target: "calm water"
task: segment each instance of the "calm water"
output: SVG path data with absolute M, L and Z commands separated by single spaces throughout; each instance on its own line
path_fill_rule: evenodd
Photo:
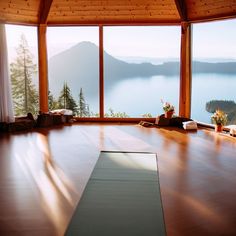
M 151 113 L 153 117 L 162 113 L 162 106 L 161 99 L 168 101 L 175 105 L 178 111 L 177 103 L 178 105 L 179 89 L 178 79 L 179 78 L 175 77 L 154 76 L 149 78 L 135 78 L 124 80 L 117 84 L 112 88 L 107 89 L 105 95 L 105 110 L 111 107 L 116 111 L 120 111 L 125 112 L 130 116 L 135 117 L 139 117 L 146 113 Z
M 134 78 L 123 80 L 112 87 L 106 90 L 105 97 L 105 109 L 107 112 L 110 107 L 116 112 L 126 112 L 131 117 L 140 117 L 142 114 L 151 113 L 153 117 L 163 113 L 162 108 L 161 99 L 171 102 L 176 108 L 176 112 L 178 115 L 179 81 L 179 77 L 177 76 L 170 77 L 160 76 L 154 76 L 147 78 Z M 192 85 L 193 90 L 192 93 L 192 118 L 201 121 L 210 123 L 210 119 L 211 113 L 206 112 L 205 108 L 206 102 L 214 99 L 231 100 L 236 101 L 236 75 L 205 74 L 194 74 Z M 91 101 L 91 109 L 97 104 L 97 101 Z
M 208 117 L 212 115 L 205 111 L 205 105 L 207 101 L 214 100 L 231 100 L 236 101 L 236 75 L 218 74 L 196 74 L 193 76 L 192 89 L 192 116 L 194 119 L 210 123 L 210 117 Z

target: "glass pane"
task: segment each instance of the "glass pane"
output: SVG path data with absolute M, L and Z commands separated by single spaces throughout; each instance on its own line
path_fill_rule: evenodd
M 38 80 L 38 61 L 37 28 L 35 27 L 24 26 L 6 25 L 6 31 L 8 50 L 8 54 L 10 74 L 12 86 L 12 93 L 14 106 L 14 110 L 15 116 L 26 116 L 28 112 L 34 115 L 38 114 L 39 108 Z
M 104 27 L 104 67 L 105 95 L 105 115 L 109 117 L 155 117 L 163 112 L 161 100 L 169 102 L 175 106 L 176 112 L 178 115 L 179 87 L 179 67 L 180 45 L 180 27 L 148 27 L 128 26 L 126 27 Z
M 235 93 L 236 85 L 236 27 L 236 20 L 226 20 L 222 21 L 218 21 L 209 23 L 193 24 L 193 58 L 192 91 L 192 118 L 203 122 L 210 123 L 212 114 L 218 109 L 222 110 L 228 114 L 228 124 L 236 124 L 236 97 Z
M 74 115 L 81 117 L 99 116 L 99 52 L 98 48 L 99 42 L 99 36 L 98 27 L 48 27 L 47 33 L 49 78 L 49 110 L 62 109 L 68 109 L 73 110 Z

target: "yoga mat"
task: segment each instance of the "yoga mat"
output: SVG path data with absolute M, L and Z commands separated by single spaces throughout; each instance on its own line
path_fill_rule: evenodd
M 150 153 L 118 152 L 101 152 L 98 160 L 87 184 L 69 225 L 65 235 L 70 236 L 159 236 L 166 235 L 159 185 L 156 154 Z

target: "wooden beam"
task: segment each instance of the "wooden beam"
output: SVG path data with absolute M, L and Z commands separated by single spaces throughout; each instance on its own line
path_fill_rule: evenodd
M 179 14 L 181 19 L 181 21 L 188 21 L 187 10 L 187 8 L 184 0 L 175 0 L 175 3 Z
M 104 52 L 103 45 L 103 26 L 101 25 L 99 25 L 99 104 L 100 118 L 104 118 L 104 55 L 103 50 Z
M 185 117 L 189 118 L 191 114 L 191 88 L 192 74 L 191 65 L 192 61 L 191 56 L 191 47 L 192 43 L 191 30 L 191 24 L 186 22 L 182 22 L 181 27 L 181 50 L 180 71 L 180 92 L 179 111 L 179 115 Z
M 40 24 L 38 27 L 38 53 L 39 79 L 39 103 L 40 111 L 46 113 L 44 112 L 48 112 L 48 73 L 47 54 L 46 34 L 47 26 L 44 24 Z
M 59 20 L 56 18 L 50 17 L 50 21 L 46 22 L 48 26 L 68 26 L 66 27 L 73 26 L 97 26 L 101 25 L 106 26 L 178 26 L 182 23 L 181 22 L 180 20 L 171 21 L 171 20 L 166 21 L 148 20 L 137 20 L 133 21 L 125 20 L 79 20 L 71 20 L 65 19 L 66 20 L 61 19 Z
M 39 17 L 39 24 L 46 24 L 47 22 L 47 20 L 50 10 L 53 0 L 41 0 L 40 4 Z

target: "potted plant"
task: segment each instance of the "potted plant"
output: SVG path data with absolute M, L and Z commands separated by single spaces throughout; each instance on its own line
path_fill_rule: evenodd
M 216 110 L 214 114 L 211 117 L 212 122 L 215 124 L 215 131 L 217 132 L 221 132 L 223 130 L 223 126 L 226 125 L 227 121 L 227 114 L 222 111 L 218 109 L 219 110 Z
M 169 118 L 168 119 L 172 118 L 173 115 L 175 110 L 174 106 L 172 105 L 168 102 L 163 102 L 162 100 L 163 105 L 163 109 L 165 113 L 165 118 Z

